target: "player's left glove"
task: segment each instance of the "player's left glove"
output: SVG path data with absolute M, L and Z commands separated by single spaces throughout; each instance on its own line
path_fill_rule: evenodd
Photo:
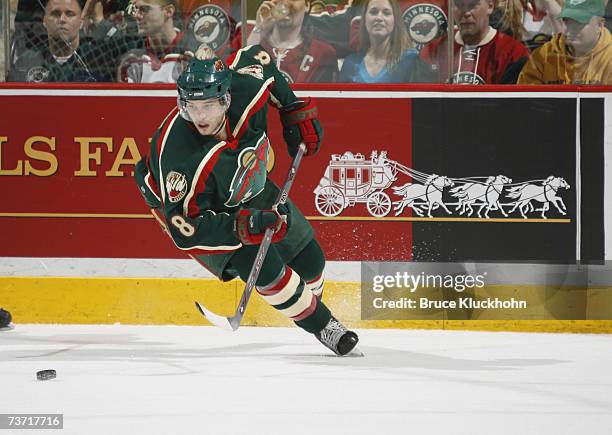
M 238 238 L 244 245 L 253 245 L 260 244 L 263 240 L 266 229 L 270 228 L 274 229 L 274 233 L 272 237 L 272 243 L 276 243 L 282 240 L 286 234 L 289 224 L 289 211 L 287 205 L 281 204 L 274 210 L 243 209 L 238 212 L 235 221 L 235 231 Z
M 283 135 L 288 147 L 289 153 L 292 157 L 296 155 L 301 143 L 305 143 L 306 151 L 305 155 L 310 156 L 316 154 L 320 147 L 323 136 L 323 130 L 318 118 L 318 109 L 315 100 L 310 97 L 302 101 L 298 101 L 288 106 L 283 107 L 280 111 L 280 116 L 283 127 Z

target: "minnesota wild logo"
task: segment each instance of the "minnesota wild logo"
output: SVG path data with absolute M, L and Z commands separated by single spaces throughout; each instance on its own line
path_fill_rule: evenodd
M 486 84 L 485 80 L 479 75 L 475 73 L 462 71 L 458 73 L 454 74 L 450 81 L 451 83 L 458 84 L 468 84 L 479 85 Z
M 185 175 L 175 171 L 171 171 L 167 174 L 166 181 L 166 187 L 168 198 L 170 202 L 175 203 L 179 201 L 184 197 L 187 192 L 188 184 Z
M 230 196 L 225 205 L 228 207 L 234 207 L 251 199 L 261 192 L 264 188 L 267 175 L 267 171 L 266 167 L 269 147 L 269 139 L 264 135 L 258 142 L 256 146 L 244 149 L 239 155 L 237 159 L 237 168 L 229 188 L 230 192 Z
M 446 33 L 448 24 L 446 15 L 442 9 L 437 5 L 426 3 L 420 3 L 412 5 L 403 12 L 403 20 L 411 40 L 416 44 L 416 48 L 420 51 L 422 47 L 436 38 Z
M 226 43 L 229 39 L 231 29 L 229 16 L 222 7 L 210 4 L 201 7 L 195 10 L 190 17 L 186 26 L 198 43 L 205 43 L 214 50 L 218 49 Z

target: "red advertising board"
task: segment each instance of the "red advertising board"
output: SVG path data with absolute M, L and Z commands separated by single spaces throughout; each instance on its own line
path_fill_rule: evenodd
M 602 160 L 607 133 L 605 105 L 611 88 L 579 87 L 543 87 L 371 85 L 365 89 L 355 85 L 302 85 L 302 92 L 317 97 L 325 133 L 320 153 L 304 159 L 290 195 L 312 224 L 329 260 L 444 261 L 525 261 L 566 262 L 603 258 Z M 0 206 L 0 256 L 51 257 L 183 258 L 150 215 L 132 179 L 133 166 L 147 150 L 150 137 L 176 100 L 174 87 L 77 85 L 22 86 L 0 84 L 0 186 L 5 197 Z M 271 108 L 269 134 L 275 156 L 270 178 L 281 184 L 290 164 L 276 111 Z
M 0 182 L 6 199 L 0 204 L 0 256 L 58 257 L 163 258 L 180 258 L 184 257 L 160 231 L 155 221 L 148 216 L 148 210 L 133 182 L 133 166 L 147 150 L 149 139 L 165 115 L 176 104 L 172 92 L 151 92 L 147 95 L 136 96 L 124 91 L 72 91 L 0 94 L 3 110 L 0 128 Z M 367 203 L 368 196 L 389 187 L 390 183 L 376 171 L 385 165 L 379 154 L 384 153 L 405 165 L 411 165 L 411 100 L 406 98 L 357 100 L 337 98 L 319 98 L 321 118 L 325 129 L 324 145 L 318 155 L 304 160 L 291 194 L 293 199 L 311 221 L 328 258 L 332 260 L 358 260 L 369 259 L 408 260 L 411 256 L 411 222 L 376 219 L 375 214 L 390 211 L 391 201 L 380 194 L 379 204 Z M 275 154 L 275 164 L 270 176 L 277 181 L 283 180 L 290 162 L 282 137 L 278 118 L 272 109 L 270 119 L 270 135 Z M 331 173 L 344 198 L 329 201 L 329 193 L 315 194 L 315 190 L 323 188 L 332 189 L 325 173 Z

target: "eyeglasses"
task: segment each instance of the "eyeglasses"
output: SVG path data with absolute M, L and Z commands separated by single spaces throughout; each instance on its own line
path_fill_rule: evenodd
M 144 16 L 148 14 L 155 9 L 161 9 L 169 5 L 167 4 L 162 6 L 162 5 L 155 7 L 147 5 L 138 6 L 131 2 L 127 8 L 127 12 L 129 15 L 134 17 L 139 16 Z

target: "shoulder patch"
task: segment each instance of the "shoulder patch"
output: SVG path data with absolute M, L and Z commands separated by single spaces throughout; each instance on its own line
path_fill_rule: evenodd
M 185 175 L 175 171 L 170 171 L 166 177 L 166 190 L 168 194 L 168 198 L 170 202 L 174 203 L 178 202 L 183 199 L 187 192 L 187 183 Z
M 250 65 L 243 67 L 236 70 L 236 73 L 246 75 L 250 75 L 260 80 L 264 79 L 263 71 L 263 67 L 260 65 Z

